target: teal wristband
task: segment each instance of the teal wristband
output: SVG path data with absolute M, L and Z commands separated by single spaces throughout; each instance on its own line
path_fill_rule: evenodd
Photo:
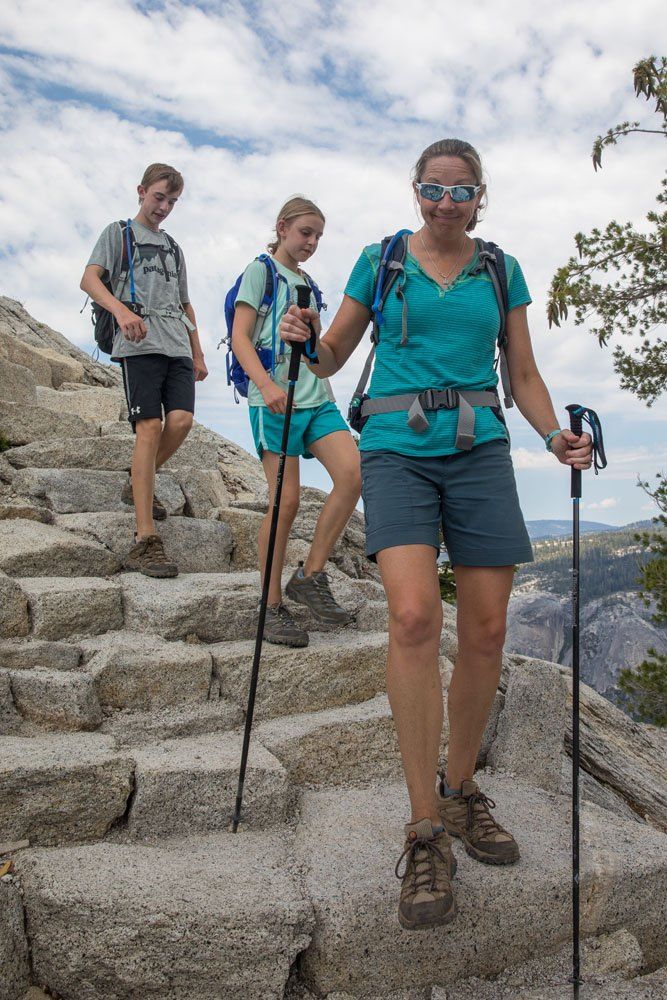
M 561 429 L 557 429 L 552 431 L 544 437 L 545 445 L 547 451 L 552 452 L 552 443 L 553 439 L 561 433 Z

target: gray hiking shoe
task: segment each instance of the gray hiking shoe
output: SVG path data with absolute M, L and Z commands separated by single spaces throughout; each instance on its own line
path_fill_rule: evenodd
M 451 841 L 445 830 L 434 832 L 431 820 L 427 818 L 405 826 L 406 841 L 405 848 L 396 866 L 395 873 L 402 881 L 398 912 L 399 922 L 404 929 L 419 930 L 448 923 L 455 919 L 457 910 L 451 884 L 456 867 L 451 850 Z M 400 873 L 400 864 L 406 858 L 404 873 Z
M 129 476 L 123 487 L 121 494 L 121 501 L 130 506 L 134 506 L 134 500 L 131 479 Z M 167 510 L 158 498 L 154 496 L 152 514 L 154 520 L 165 520 L 167 516 Z
M 308 633 L 297 625 L 287 608 L 282 603 L 278 605 L 267 605 L 263 636 L 267 642 L 298 648 L 306 647 L 309 643 Z
M 162 540 L 158 535 L 153 534 L 137 541 L 130 551 L 126 559 L 126 567 L 138 571 L 147 576 L 157 578 L 172 578 L 178 575 L 178 566 L 166 557 Z
M 335 625 L 347 625 L 352 619 L 352 615 L 342 607 L 337 604 L 331 592 L 328 574 L 322 570 L 307 577 L 303 575 L 303 563 L 299 562 L 299 566 L 286 585 L 285 593 L 291 600 L 308 606 L 316 619 L 323 623 Z

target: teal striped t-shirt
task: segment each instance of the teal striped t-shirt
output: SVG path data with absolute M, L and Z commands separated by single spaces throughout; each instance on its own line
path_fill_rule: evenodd
M 444 290 L 426 272 L 410 251 L 406 256 L 404 293 L 408 310 L 408 343 L 400 347 L 402 324 L 402 303 L 392 288 L 383 311 L 385 321 L 381 328 L 370 385 L 367 390 L 371 398 L 449 388 L 481 391 L 498 384 L 494 363 L 500 320 L 496 298 L 490 278 L 484 273 L 470 275 L 477 261 L 477 249 L 473 258 L 450 287 Z M 407 426 L 407 411 L 371 415 L 361 433 L 360 450 L 387 450 L 401 454 L 430 456 L 454 454 L 458 409 L 426 411 L 429 428 L 420 434 Z M 345 294 L 371 309 L 380 257 L 380 244 L 373 244 L 364 248 L 347 282 Z M 505 428 L 489 407 L 475 407 L 475 446 L 497 439 L 508 438 Z M 510 309 L 532 302 L 524 277 L 516 259 L 506 254 Z

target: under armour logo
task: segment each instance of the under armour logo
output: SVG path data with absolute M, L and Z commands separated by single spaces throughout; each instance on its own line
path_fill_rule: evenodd
M 135 415 L 140 413 L 140 407 L 138 406 L 136 407 L 132 407 L 130 410 L 131 415 Z

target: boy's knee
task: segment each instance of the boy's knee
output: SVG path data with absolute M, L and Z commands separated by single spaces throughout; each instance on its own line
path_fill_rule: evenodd
M 193 422 L 193 414 L 184 410 L 170 411 L 167 415 L 166 420 L 166 424 L 173 430 L 186 435 L 191 429 Z
M 162 421 L 158 418 L 150 418 L 136 421 L 135 426 L 135 434 L 138 441 L 148 441 L 155 442 L 159 440 L 162 430 Z

